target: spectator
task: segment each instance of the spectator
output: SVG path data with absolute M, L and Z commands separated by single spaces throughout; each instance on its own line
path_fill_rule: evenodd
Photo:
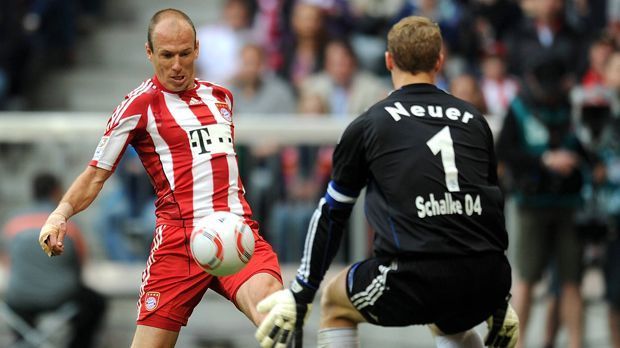
M 587 210 L 594 210 L 595 216 L 591 212 L 587 221 L 591 227 L 584 225 L 584 230 L 591 236 L 608 240 L 603 266 L 606 284 L 606 298 L 608 302 L 608 317 L 611 348 L 620 348 L 620 240 L 619 236 L 620 216 L 620 145 L 618 141 L 620 137 L 620 51 L 612 51 L 602 69 L 602 85 L 588 87 L 582 86 L 574 91 L 573 98 L 577 110 L 576 114 L 583 141 L 588 145 L 589 149 L 597 154 L 601 159 L 604 170 L 593 172 L 593 181 Z M 607 218 L 603 221 L 594 219 L 601 215 Z M 605 234 L 609 228 L 609 236 Z
M 488 25 L 487 31 L 488 30 L 493 39 L 493 45 L 504 40 L 506 34 L 513 28 L 518 25 L 518 23 L 522 18 L 523 14 L 521 9 L 516 1 L 508 0 L 474 0 L 469 4 L 470 10 L 474 13 L 474 17 Z
M 301 94 L 320 96 L 328 107 L 330 114 L 334 117 L 349 117 L 358 115 L 375 102 L 386 96 L 388 91 L 387 87 L 380 79 L 369 73 L 358 70 L 356 54 L 347 40 L 332 40 L 326 46 L 324 61 L 325 65 L 323 71 L 307 78 L 301 85 Z
M 469 74 L 463 74 L 453 79 L 450 84 L 450 93 L 456 97 L 464 100 L 468 102 L 481 112 L 489 125 L 495 141 L 496 141 L 502 126 L 503 117 L 491 113 L 490 114 L 482 91 L 480 85 L 474 76 Z
M 251 40 L 251 30 L 253 15 L 252 0 L 226 0 L 221 16 L 222 21 L 216 24 L 203 26 L 197 29 L 197 39 L 202 43 L 200 47 L 200 54 L 197 60 L 197 64 L 198 74 L 202 75 L 204 79 L 220 84 L 228 82 L 239 68 L 240 51 L 246 41 Z
M 587 32 L 591 35 L 598 35 L 605 30 L 607 23 L 607 14 L 611 5 L 615 0 L 574 0 L 566 2 L 567 8 L 567 19 L 571 24 L 574 27 L 581 31 Z
M 303 1 L 297 1 L 292 9 L 291 24 L 292 34 L 284 38 L 282 42 L 283 63 L 278 72 L 284 79 L 288 81 L 297 89 L 307 76 L 320 70 L 322 66 L 322 59 L 325 46 L 326 34 L 323 24 L 324 22 L 324 15 L 320 7 L 309 2 Z
M 524 64 L 530 57 L 543 54 L 548 55 L 552 54 L 558 59 L 575 75 L 582 59 L 579 45 L 580 39 L 576 31 L 566 23 L 564 16 L 564 0 L 546 0 L 526 1 L 521 2 L 523 11 L 527 15 L 518 27 L 507 34 L 506 41 L 508 55 L 509 71 L 520 77 L 525 71 Z
M 471 104 L 484 115 L 488 114 L 488 109 L 483 95 L 478 82 L 474 75 L 467 74 L 463 74 L 453 79 L 450 83 L 450 93 L 456 97 L 465 101 Z
M 279 181 L 282 186 L 280 196 L 271 209 L 269 230 L 273 237 L 273 246 L 282 262 L 292 262 L 302 255 L 305 232 L 314 210 L 314 202 L 324 190 L 329 179 L 331 167 L 332 146 L 322 146 L 300 145 L 298 146 L 286 146 L 279 152 Z M 328 113 L 328 106 L 319 95 L 306 94 L 301 96 L 298 107 L 298 111 L 302 117 L 310 117 L 317 118 L 317 122 Z
M 610 142 L 611 137 L 617 137 L 614 122 L 611 118 L 612 91 L 603 85 L 605 81 L 601 80 L 593 84 L 582 83 L 571 91 L 571 101 L 573 106 L 574 128 L 579 139 L 589 151 L 600 157 L 603 163 L 595 167 L 588 175 L 582 193 L 585 202 L 584 206 L 577 214 L 577 229 L 581 241 L 584 245 L 584 264 L 598 266 L 604 253 L 602 250 L 608 234 L 609 226 L 616 226 L 612 216 L 620 213 L 620 206 L 614 203 L 613 197 L 617 195 L 614 181 L 606 178 L 605 172 L 612 173 L 616 155 L 614 142 Z M 560 302 L 561 290 L 556 267 L 552 264 L 550 279 L 549 293 L 547 303 L 544 343 L 544 348 L 550 348 L 554 346 L 560 323 Z M 616 281 L 613 275 L 607 285 L 609 290 L 613 288 L 610 284 Z M 615 257 L 611 253 L 608 257 L 611 266 L 615 261 Z M 606 76 L 604 65 L 600 70 L 601 78 Z M 613 307 L 610 307 L 610 323 L 613 322 Z M 615 333 L 612 328 L 610 334 L 613 339 Z M 613 289 L 607 293 L 614 293 Z M 608 219 L 608 213 L 612 218 Z
M 481 82 L 482 91 L 490 113 L 503 119 L 508 108 L 512 100 L 516 95 L 519 88 L 519 84 L 516 78 L 508 74 L 504 54 L 497 52 L 492 52 L 481 58 L 481 69 L 482 73 Z
M 71 321 L 73 328 L 69 348 L 83 348 L 92 347 L 96 332 L 105 312 L 106 304 L 102 296 L 84 285 L 81 278 L 82 265 L 87 260 L 86 246 L 80 230 L 73 222 L 67 222 L 67 237 L 65 241 L 65 257 L 50 259 L 40 251 L 38 244 L 39 229 L 44 224 L 48 214 L 60 200 L 63 192 L 59 180 L 51 174 L 43 173 L 35 177 L 32 183 L 34 203 L 28 210 L 17 215 L 8 221 L 3 230 L 4 241 L 7 248 L 10 262 L 8 287 L 5 300 L 12 309 L 29 324 L 33 325 L 39 315 L 56 309 L 69 302 L 74 302 L 78 307 L 78 313 Z
M 389 73 L 384 69 L 385 35 L 389 29 L 389 23 L 395 16 L 402 6 L 402 0 L 349 0 L 350 13 L 352 17 L 353 31 L 350 36 L 352 44 L 358 56 L 360 67 L 371 72 L 382 76 L 389 77 Z
M 610 36 L 602 35 L 591 43 L 588 51 L 589 61 L 589 65 L 582 78 L 581 79 L 581 85 L 586 88 L 603 85 L 603 77 L 606 61 L 613 51 L 614 46 Z
M 284 115 L 292 115 L 295 111 L 295 96 L 290 86 L 280 78 L 267 70 L 266 52 L 264 48 L 256 44 L 249 43 L 245 45 L 241 51 L 241 62 L 239 70 L 231 82 L 230 89 L 235 97 L 235 107 L 240 117 L 260 117 L 279 114 Z M 266 226 L 269 225 L 269 212 L 273 203 L 277 198 L 280 184 L 276 178 L 279 166 L 278 145 L 267 139 L 263 139 L 264 141 L 249 147 L 241 145 L 238 149 L 241 165 L 250 174 L 242 176 L 248 178 L 247 195 L 252 205 L 256 219 Z M 272 233 L 268 229 L 267 234 Z
M 295 97 L 290 87 L 278 77 L 271 74 L 267 71 L 265 50 L 261 46 L 254 44 L 247 44 L 241 49 L 240 56 L 240 65 L 238 70 L 232 81 L 230 90 L 235 96 L 235 107 L 238 114 L 260 114 L 264 115 L 281 114 L 292 114 L 295 110 Z
M 255 0 L 257 5 L 253 28 L 256 37 L 255 38 L 265 49 L 267 65 L 272 70 L 278 70 L 282 64 L 282 57 L 279 49 L 282 41 L 283 33 L 289 29 L 284 27 L 284 23 L 287 18 L 288 11 L 285 11 L 285 4 L 288 0 Z
M 526 337 L 533 287 L 540 279 L 552 257 L 556 260 L 561 289 L 561 322 L 566 326 L 569 336 L 569 348 L 582 347 L 582 322 L 583 306 L 580 290 L 582 251 L 573 220 L 575 211 L 579 206 L 582 178 L 579 167 L 586 157 L 585 152 L 572 129 L 570 107 L 566 90 L 568 74 L 562 61 L 551 55 L 531 58 L 525 66 L 524 88 L 512 102 L 497 144 L 499 161 L 503 162 L 512 174 L 514 182 L 514 194 L 517 207 L 518 231 L 516 239 L 516 262 L 518 277 L 514 290 L 515 309 L 522 323 L 519 346 L 525 347 Z
M 459 16 L 460 18 L 456 30 L 456 42 L 451 45 L 451 49 L 465 60 L 470 70 L 476 71 L 479 66 L 479 61 L 482 55 L 502 43 L 507 29 L 515 27 L 521 18 L 521 11 L 519 6 L 516 2 L 508 0 L 474 0 L 465 5 L 461 6 Z

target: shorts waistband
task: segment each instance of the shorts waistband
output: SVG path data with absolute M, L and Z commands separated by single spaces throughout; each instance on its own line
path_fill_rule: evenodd
M 164 225 L 179 227 L 194 227 L 194 223 L 193 219 L 165 219 L 159 218 L 155 221 L 157 226 Z

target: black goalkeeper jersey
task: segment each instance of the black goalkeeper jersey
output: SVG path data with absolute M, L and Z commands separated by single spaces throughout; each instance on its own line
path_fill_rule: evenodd
M 334 152 L 332 181 L 311 222 L 298 278 L 308 285 L 317 287 L 340 242 L 342 228 L 350 214 L 350 209 L 361 189 L 366 186 L 365 210 L 368 221 L 375 233 L 374 250 L 378 256 L 426 255 L 444 257 L 476 254 L 482 252 L 505 252 L 508 243 L 503 211 L 503 196 L 498 186 L 496 162 L 492 134 L 482 115 L 471 105 L 429 84 L 411 84 L 398 89 L 354 120 L 345 130 Z

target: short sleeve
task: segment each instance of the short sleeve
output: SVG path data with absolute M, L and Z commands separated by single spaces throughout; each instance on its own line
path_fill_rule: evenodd
M 97 146 L 90 165 L 107 170 L 113 171 L 116 167 L 126 148 L 131 142 L 137 133 L 146 126 L 145 120 L 150 98 L 148 95 L 142 94 L 133 95 L 129 94 L 125 99 L 116 109 L 108 121 L 106 129 Z

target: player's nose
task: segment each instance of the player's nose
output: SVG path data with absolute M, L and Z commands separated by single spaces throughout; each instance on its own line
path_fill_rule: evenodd
M 172 68 L 175 71 L 180 71 L 182 67 L 181 66 L 180 57 L 176 56 L 173 63 Z

